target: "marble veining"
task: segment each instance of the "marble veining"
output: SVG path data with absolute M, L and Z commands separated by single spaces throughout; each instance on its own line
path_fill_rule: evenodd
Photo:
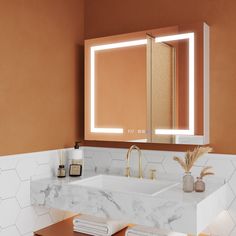
M 204 201 L 208 200 L 208 209 L 214 211 L 215 216 L 225 209 L 225 201 L 223 200 L 225 195 L 225 184 L 221 183 L 208 183 L 208 190 L 204 193 L 182 193 L 181 184 L 174 187 L 155 196 L 148 195 L 129 192 L 122 192 L 97 189 L 91 187 L 71 184 L 71 182 L 80 179 L 84 179 L 97 174 L 93 172 L 86 171 L 83 178 L 66 178 L 62 180 L 55 178 L 42 179 L 31 182 L 31 200 L 33 204 L 44 206 L 48 206 L 59 209 L 71 211 L 77 213 L 91 214 L 97 216 L 115 219 L 123 219 L 130 223 L 137 224 L 171 230 L 177 232 L 199 234 L 213 218 L 205 217 L 204 220 L 199 221 L 199 214 L 203 212 L 201 206 L 205 207 Z

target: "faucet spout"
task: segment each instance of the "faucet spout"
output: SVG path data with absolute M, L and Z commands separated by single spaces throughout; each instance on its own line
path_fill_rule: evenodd
M 132 145 L 129 149 L 126 156 L 127 160 L 127 169 L 126 167 L 127 171 L 126 176 L 129 177 L 130 177 L 130 158 L 132 150 L 137 150 L 139 155 L 139 176 L 137 177 L 142 178 L 143 178 L 142 167 L 142 160 L 141 151 L 139 147 L 135 145 Z

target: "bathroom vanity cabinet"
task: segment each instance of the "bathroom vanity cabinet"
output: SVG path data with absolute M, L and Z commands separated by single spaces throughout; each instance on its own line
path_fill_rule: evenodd
M 157 182 L 145 179 L 139 180 L 135 178 L 128 178 L 123 176 L 101 175 L 94 175 L 84 172 L 88 174 L 78 179 L 66 178 L 62 180 L 55 178 L 51 178 L 36 180 L 31 182 L 31 204 L 44 206 L 77 213 L 92 215 L 99 217 L 105 217 L 103 209 L 105 209 L 107 218 L 126 221 L 131 224 L 141 225 L 174 231 L 194 235 L 199 235 L 222 211 L 226 209 L 227 202 L 226 193 L 226 184 L 222 182 L 209 182 L 207 190 L 203 193 L 183 193 L 181 185 L 177 182 L 173 182 L 166 177 L 160 178 Z M 105 186 L 101 182 L 107 183 Z M 207 213 L 204 209 L 208 209 Z M 68 227 L 72 230 L 72 226 Z
M 35 236 L 86 236 L 86 234 L 79 233 L 75 232 L 73 232 L 73 217 L 72 217 L 55 224 L 35 232 L 34 235 Z M 125 234 L 125 229 L 113 235 L 116 236 L 124 236 Z

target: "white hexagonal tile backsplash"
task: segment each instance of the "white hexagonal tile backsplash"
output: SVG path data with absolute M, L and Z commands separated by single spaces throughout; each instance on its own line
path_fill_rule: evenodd
M 19 176 L 22 181 L 26 180 L 30 180 L 30 177 L 34 175 L 38 166 L 36 162 L 33 158 L 28 157 L 20 160 L 19 161 L 16 167 L 16 170 Z
M 6 171 L 3 171 L 1 175 L 0 182 L 0 195 L 2 199 L 10 198 L 15 196 L 19 188 L 20 184 L 20 180 L 15 170 L 10 170 Z

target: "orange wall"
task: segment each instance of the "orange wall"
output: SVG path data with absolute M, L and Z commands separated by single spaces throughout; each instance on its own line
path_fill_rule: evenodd
M 83 122 L 83 50 L 79 45 L 83 44 L 84 32 L 84 11 L 83 0 L 2 0 L 0 3 L 0 28 L 1 32 L 0 43 L 0 155 L 45 150 L 65 147 L 73 145 L 74 140 L 81 137 L 83 133 L 82 120 Z
M 213 146 L 215 152 L 224 153 L 236 153 L 236 112 L 234 102 L 236 99 L 236 68 L 235 64 L 236 50 L 236 13 L 236 0 L 197 0 L 180 0 L 176 1 L 170 0 L 101 0 L 86 0 L 85 7 L 85 39 L 143 30 L 180 24 L 194 23 L 200 21 L 206 21 L 210 26 L 210 51 L 210 84 L 210 116 L 210 132 L 211 146 Z

